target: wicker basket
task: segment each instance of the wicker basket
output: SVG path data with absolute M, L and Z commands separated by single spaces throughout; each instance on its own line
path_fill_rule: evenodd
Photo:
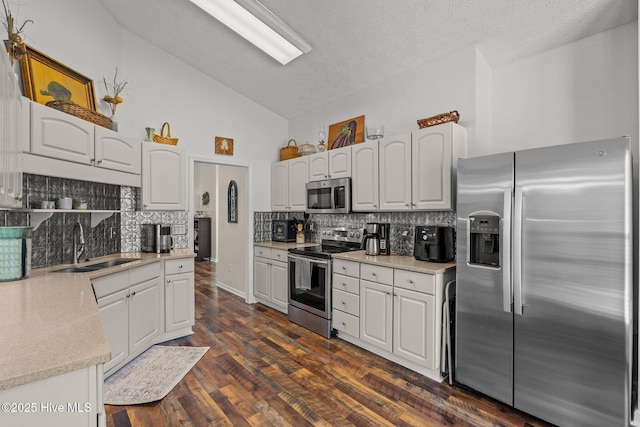
M 441 114 L 427 118 L 417 120 L 418 125 L 420 129 L 428 127 L 437 125 L 448 122 L 452 122 L 456 123 L 460 120 L 460 115 L 457 110 L 453 110 L 452 112 L 446 113 Z
M 164 122 L 162 126 L 160 135 L 154 134 L 153 138 L 155 142 L 163 144 L 172 145 L 177 145 L 178 141 L 178 138 L 172 138 L 171 135 L 170 125 L 168 122 Z M 165 125 L 167 128 L 167 136 L 164 136 Z
M 110 129 L 112 129 L 112 120 L 109 118 L 95 111 L 83 107 L 76 104 L 71 101 L 57 100 L 46 102 L 46 106 L 47 106 L 82 119 L 103 127 Z
M 296 143 L 295 139 L 290 139 L 287 146 L 280 149 L 280 160 L 287 160 L 293 158 L 300 157 L 298 150 L 297 141 Z M 293 142 L 293 146 L 291 145 Z

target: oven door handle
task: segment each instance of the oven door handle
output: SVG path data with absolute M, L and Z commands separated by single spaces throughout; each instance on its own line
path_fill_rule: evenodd
M 288 254 L 288 259 L 294 261 L 298 258 L 302 258 L 310 260 L 313 263 L 328 266 L 330 260 L 321 259 L 295 254 L 296 255 Z

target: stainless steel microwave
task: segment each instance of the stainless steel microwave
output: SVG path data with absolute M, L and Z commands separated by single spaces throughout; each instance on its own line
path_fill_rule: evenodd
M 306 213 L 349 213 L 351 210 L 351 178 L 340 178 L 336 179 L 331 179 L 306 183 L 307 201 Z

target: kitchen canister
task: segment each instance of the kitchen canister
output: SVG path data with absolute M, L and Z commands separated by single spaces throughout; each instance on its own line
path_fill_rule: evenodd
M 32 231 L 31 227 L 0 227 L 0 282 L 7 281 L 20 280 L 29 277 L 31 271 Z

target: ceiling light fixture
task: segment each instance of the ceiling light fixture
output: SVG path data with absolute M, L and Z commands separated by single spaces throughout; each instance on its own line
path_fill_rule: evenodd
M 305 41 L 292 29 L 256 0 L 207 0 L 189 0 L 193 3 L 243 37 L 284 65 L 302 54 L 311 51 L 312 47 Z

